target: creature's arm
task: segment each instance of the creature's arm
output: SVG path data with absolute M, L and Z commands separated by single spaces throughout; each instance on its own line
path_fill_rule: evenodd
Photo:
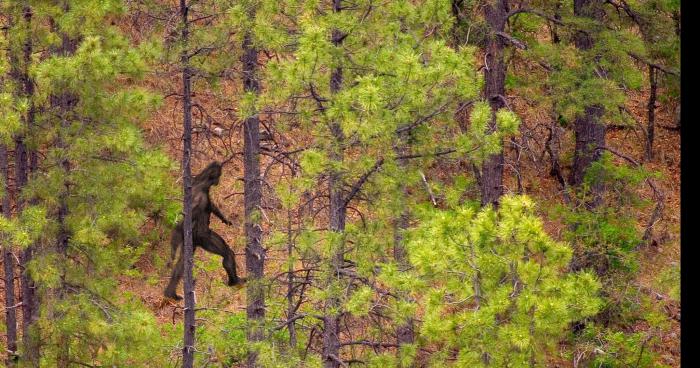
M 221 221 L 227 225 L 231 226 L 232 222 L 227 219 L 216 205 L 211 201 L 210 200 L 210 205 L 212 213 L 218 217 Z

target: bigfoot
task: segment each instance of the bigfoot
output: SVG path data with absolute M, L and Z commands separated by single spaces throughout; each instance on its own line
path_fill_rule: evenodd
M 237 276 L 234 254 L 222 237 L 209 228 L 211 212 L 227 225 L 232 225 L 232 222 L 227 219 L 210 199 L 209 192 L 211 186 L 218 185 L 222 170 L 221 164 L 217 162 L 212 162 L 198 175 L 193 180 L 192 196 L 193 200 L 192 207 L 192 224 L 193 244 L 195 248 L 200 247 L 210 252 L 223 257 L 223 266 L 228 275 L 228 285 L 233 286 L 244 281 Z M 177 286 L 183 275 L 184 265 L 181 250 L 180 255 L 173 269 L 169 283 L 164 292 L 165 296 L 177 300 L 182 298 L 176 294 Z M 176 257 L 178 249 L 182 249 L 184 242 L 183 222 L 181 220 L 171 233 L 171 261 Z

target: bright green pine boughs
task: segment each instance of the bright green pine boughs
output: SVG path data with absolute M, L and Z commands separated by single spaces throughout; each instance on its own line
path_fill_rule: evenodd
M 294 132 L 309 144 L 299 159 L 305 180 L 295 181 L 303 187 L 292 189 L 298 203 L 304 191 L 311 191 L 320 186 L 329 172 L 339 172 L 347 187 L 368 172 L 383 158 L 382 165 L 361 188 L 362 198 L 371 198 L 370 205 L 358 200 L 342 234 L 314 231 L 302 232 L 296 243 L 301 259 L 326 265 L 339 243 L 344 240 L 350 250 L 344 257 L 353 261 L 360 278 L 376 281 L 376 264 L 392 267 L 389 259 L 394 233 L 391 220 L 400 210 L 400 184 L 422 185 L 419 169 L 427 167 L 436 160 L 435 153 L 454 149 L 453 156 L 478 164 L 488 155 L 501 150 L 501 138 L 517 132 L 519 120 L 513 113 L 505 110 L 497 113 L 498 129 L 495 134 L 487 134 L 491 111 L 487 103 L 476 102 L 471 116 L 476 118 L 464 131 L 453 115 L 464 104 L 478 100 L 482 85 L 481 73 L 477 72 L 474 47 L 453 48 L 445 41 L 453 22 L 450 1 L 395 1 L 377 6 L 363 2 L 334 14 L 325 4 L 321 13 L 316 2 L 284 2 L 285 17 L 278 12 L 266 13 L 283 5 L 264 5 L 258 9 L 257 18 L 275 19 L 277 25 L 291 30 L 285 51 L 289 56 L 270 59 L 266 65 L 263 84 L 269 86 L 257 102 L 257 109 L 293 112 L 276 117 L 276 129 L 300 129 Z M 311 315 L 333 312 L 324 308 L 324 301 L 340 295 L 340 312 L 348 312 L 348 318 L 366 318 L 370 310 L 384 304 L 383 295 L 374 289 L 343 280 L 308 290 L 311 302 L 303 304 L 299 313 Z M 393 322 L 404 320 L 415 311 L 415 305 L 404 303 L 397 307 L 401 312 L 390 311 Z M 279 34 L 266 27 L 258 27 L 257 40 L 273 39 L 273 50 L 279 46 Z M 408 145 L 406 152 L 416 156 L 404 167 L 399 166 L 395 147 Z M 386 359 L 394 359 L 393 354 L 378 356 L 367 349 L 368 354 L 357 353 L 370 364 L 384 364 Z M 330 90 L 331 75 L 336 67 L 341 68 L 343 81 L 340 91 Z M 369 326 L 363 338 L 373 341 L 386 341 L 378 326 Z M 331 35 L 335 28 L 347 34 L 339 48 L 332 44 Z M 335 122 L 341 127 L 345 142 L 338 143 L 329 128 Z M 342 160 L 334 160 L 332 152 L 343 151 Z M 399 354 L 408 361 L 416 353 Z M 368 213 L 368 217 L 356 218 L 356 212 Z M 326 280 L 326 275 L 320 275 L 316 280 Z
M 131 268 L 147 247 L 143 239 L 143 226 L 149 217 L 161 216 L 173 223 L 180 205 L 172 201 L 177 192 L 170 176 L 174 164 L 164 153 L 147 147 L 141 135 L 140 125 L 158 106 L 159 98 L 133 85 L 145 75 L 147 65 L 138 48 L 131 44 L 108 19 L 120 16 L 125 9 L 122 1 L 68 1 L 63 4 L 47 3 L 33 4 L 32 33 L 18 32 L 10 44 L 22 44 L 24 37 L 32 37 L 34 50 L 39 50 L 28 69 L 36 88 L 32 101 L 37 112 L 33 126 L 24 131 L 29 147 L 44 152 L 22 195 L 33 203 L 14 220 L 1 223 L 3 237 L 22 247 L 35 243 L 35 256 L 27 268 L 37 284 L 41 307 L 37 328 L 42 344 L 42 365 L 54 365 L 67 350 L 69 361 L 86 365 L 160 367 L 166 356 L 162 354 L 159 332 L 154 316 L 143 305 L 140 298 L 118 290 L 119 282 L 125 274 L 135 275 Z M 17 99 L 8 103 L 2 98 L 3 115 L 16 120 L 10 110 L 25 118 L 27 101 Z M 65 227 L 69 237 L 68 246 L 64 252 L 55 246 L 61 227 L 57 216 L 62 204 L 66 208 Z M 65 55 L 55 54 L 64 37 L 78 41 L 76 52 Z M 21 3 L 12 3 L 2 7 L 21 20 Z M 68 96 L 76 103 L 60 107 L 55 96 Z M 8 52 L 19 52 L 22 48 L 14 48 Z
M 596 296 L 600 286 L 591 273 L 565 273 L 572 253 L 568 245 L 552 240 L 544 231 L 542 222 L 534 213 L 534 204 L 529 198 L 522 196 L 503 197 L 499 210 L 488 208 L 477 211 L 464 206 L 450 211 L 427 209 L 420 214 L 421 224 L 409 233 L 408 249 L 410 258 L 422 287 L 414 291 L 417 305 L 421 305 L 420 343 L 438 348 L 446 354 L 434 354 L 430 366 L 482 367 L 488 362 L 491 366 L 527 367 L 531 362 L 544 367 L 543 354 L 550 350 L 568 329 L 570 323 L 594 314 L 600 309 L 600 299 Z
M 288 346 L 287 300 L 272 294 L 267 300 L 266 340 L 251 347 L 245 344 L 245 315 L 210 309 L 199 311 L 197 359 L 227 365 L 243 365 L 248 347 L 259 351 L 259 363 L 267 367 L 321 367 L 318 316 L 338 311 L 353 340 L 370 344 L 342 346 L 341 359 L 354 358 L 370 367 L 412 366 L 519 367 L 545 366 L 571 324 L 608 309 L 624 320 L 642 319 L 655 329 L 665 328 L 663 315 L 645 306 L 633 308 L 635 292 L 620 292 L 637 270 L 634 248 L 640 241 L 631 212 L 643 205 L 632 189 L 648 177 L 648 172 L 616 166 L 607 154 L 588 171 L 584 187 L 600 181 L 607 187 L 606 205 L 595 211 L 566 209 L 557 216 L 571 226 L 563 238 L 575 243 L 577 251 L 548 237 L 528 197 L 504 197 L 499 208 L 480 209 L 468 196 L 475 179 L 468 174 L 433 180 L 425 176 L 439 157 L 477 165 L 501 148 L 501 140 L 518 132 L 519 118 L 507 108 L 496 112 L 497 131 L 486 135 L 493 112 L 478 96 L 483 86 L 475 54 L 488 32 L 480 17 L 481 1 L 464 2 L 458 31 L 450 0 L 348 2 L 335 14 L 327 3 L 310 0 L 193 2 L 192 17 L 203 16 L 191 26 L 190 50 L 196 90 L 205 90 L 243 118 L 259 113 L 277 132 L 294 136 L 298 172 L 265 195 L 276 196 L 297 232 L 288 239 L 284 230 L 266 236 L 266 248 L 286 252 L 287 242 L 294 242 L 294 252 L 281 267 L 307 267 L 310 275 L 297 321 L 297 346 Z M 68 11 L 52 2 L 33 2 L 33 27 L 25 27 L 21 13 L 24 2 L 3 2 L 0 10 L 20 21 L 0 35 L 0 142 L 12 145 L 13 135 L 23 131 L 29 146 L 42 152 L 39 167 L 22 196 L 31 202 L 18 217 L 0 220 L 0 240 L 21 249 L 35 243 L 38 253 L 28 268 L 38 284 L 41 304 L 42 365 L 54 365 L 66 347 L 71 360 L 85 365 L 159 367 L 176 358 L 183 325 L 160 327 L 136 296 L 118 290 L 124 279 L 141 276 L 133 265 L 148 247 L 142 230 L 145 222 L 155 215 L 174 225 L 179 215 L 178 193 L 169 174 L 174 165 L 164 153 L 147 148 L 139 126 L 160 103 L 159 98 L 135 86 L 147 71 L 149 56 L 177 63 L 181 49 L 175 28 L 161 46 L 160 34 L 137 48 L 113 26 L 129 4 L 116 0 L 99 1 L 66 0 Z M 638 29 L 608 1 L 604 24 L 573 16 L 571 3 L 545 0 L 529 4 L 547 14 L 562 16 L 558 26 L 536 14 L 520 13 L 510 18 L 507 33 L 529 45 L 527 51 L 508 47 L 506 58 L 514 65 L 507 79 L 508 89 L 568 124 L 594 103 L 605 107 L 604 122 L 621 122 L 626 90 L 644 88 L 644 65 L 630 55 L 678 69 L 678 0 L 626 0 L 642 22 Z M 637 346 L 654 341 L 641 334 L 627 334 L 589 321 L 572 339 L 593 364 L 652 366 L 653 355 Z M 339 173 L 346 191 L 382 158 L 382 167 L 372 173 L 352 202 L 343 233 L 325 231 L 324 215 L 296 220 L 299 204 L 325 195 L 327 174 Z M 252 30 L 254 45 L 261 50 L 261 96 L 236 92 L 233 100 L 216 82 L 239 69 L 240 47 L 246 30 Z M 28 36 L 35 47 L 29 69 L 37 91 L 31 100 L 17 94 L 19 87 L 10 79 L 10 66 L 24 67 L 21 52 Z M 416 342 L 395 349 L 370 345 L 394 343 L 394 331 L 413 317 Z M 327 283 L 328 261 L 344 240 L 347 274 Z M 64 255 L 56 250 L 57 212 L 63 201 L 67 209 L 65 223 L 71 239 Z M 590 272 L 568 273 L 578 266 L 621 276 L 604 278 L 608 304 L 598 297 L 601 285 Z M 403 235 L 411 268 L 401 267 L 393 256 L 396 235 Z M 572 45 L 577 29 L 585 29 L 595 40 L 593 49 L 581 52 Z M 63 117 L 51 97 L 69 92 L 77 102 Z M 79 40 L 74 56 L 54 55 L 64 36 Z M 160 1 L 145 1 L 155 19 L 172 16 Z M 658 277 L 674 296 L 677 269 Z M 32 103 L 37 107 L 36 130 L 22 127 Z M 330 91 L 333 69 L 341 68 L 343 80 L 340 91 Z M 460 126 L 454 114 L 468 105 L 469 123 Z M 339 48 L 330 41 L 334 29 L 347 34 Z M 344 139 L 339 143 L 329 128 L 337 122 Z M 326 300 L 340 298 L 337 310 L 324 309 Z M 271 227 L 287 229 L 270 210 Z M 558 44 L 541 38 L 551 30 L 557 32 Z M 408 229 L 398 227 L 395 220 L 406 213 Z M 664 79 L 674 94 L 675 78 Z M 271 290 L 284 285 L 270 277 Z M 397 158 L 401 153 L 412 157 L 404 163 Z M 70 163 L 67 173 L 60 162 L 65 158 Z M 628 304 L 614 305 L 614 296 Z

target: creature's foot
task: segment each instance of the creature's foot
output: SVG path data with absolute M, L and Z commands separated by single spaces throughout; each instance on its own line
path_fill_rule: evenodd
M 228 286 L 237 286 L 242 287 L 244 283 L 245 283 L 247 279 L 244 277 L 240 278 L 234 278 L 236 279 L 229 278 L 228 282 L 227 283 Z
M 166 290 L 164 294 L 165 297 L 168 298 L 178 301 L 182 300 L 182 297 L 176 294 L 175 292 Z

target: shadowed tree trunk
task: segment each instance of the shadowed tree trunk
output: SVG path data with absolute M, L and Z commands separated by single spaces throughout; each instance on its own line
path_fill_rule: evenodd
M 650 92 L 647 107 L 648 116 L 647 135 L 647 140 L 645 148 L 645 157 L 647 161 L 651 161 L 653 158 L 653 145 L 655 134 L 655 114 L 657 94 L 657 72 L 655 66 L 648 66 L 649 76 Z
M 583 183 L 586 170 L 596 161 L 600 158 L 602 152 L 601 148 L 605 146 L 605 126 L 600 120 L 604 113 L 604 107 L 597 105 L 589 105 L 584 107 L 583 115 L 576 117 L 574 124 L 574 131 L 576 139 L 573 166 L 570 174 L 569 181 L 572 186 L 579 186 Z M 582 17 L 586 17 L 599 21 L 603 15 L 600 6 L 600 0 L 574 0 L 574 15 Z M 575 47 L 583 52 L 589 50 L 594 46 L 594 41 L 589 33 L 578 31 L 574 38 Z M 590 187 L 592 199 L 587 202 L 587 207 L 594 208 L 600 204 L 603 188 L 602 184 L 596 182 Z
M 249 342 L 253 343 L 264 340 L 263 324 L 265 315 L 264 285 L 263 284 L 265 251 L 261 244 L 262 230 L 260 224 L 261 192 L 260 171 L 260 151 L 259 118 L 257 114 L 247 118 L 244 123 L 244 196 L 246 247 L 246 268 L 248 281 L 247 290 L 247 311 L 248 326 L 247 337 Z M 249 31 L 244 37 L 242 62 L 244 91 L 258 95 L 260 88 L 256 75 L 258 52 L 252 44 L 252 38 Z M 247 365 L 252 368 L 256 366 L 257 353 L 249 349 Z
M 33 122 L 34 114 L 32 100 L 34 89 L 28 72 L 31 59 L 32 46 L 31 31 L 32 12 L 30 6 L 23 6 L 22 11 L 22 16 L 15 19 L 9 18 L 10 22 L 20 26 L 26 30 L 20 56 L 14 52 L 10 52 L 10 78 L 14 80 L 17 86 L 15 97 L 19 99 L 28 99 L 29 107 L 26 115 L 22 116 L 22 130 L 15 137 L 15 175 L 16 209 L 18 214 L 23 210 L 24 201 L 21 197 L 21 192 L 26 184 L 28 175 L 27 162 L 27 150 L 24 143 L 26 131 Z M 3 257 L 5 277 L 5 288 L 7 343 L 7 366 L 12 366 L 16 363 L 17 339 L 17 325 L 15 299 L 14 270 L 15 259 L 11 251 L 11 244 L 7 243 L 3 248 Z M 28 274 L 23 271 L 30 258 L 31 247 L 27 247 L 19 255 L 22 296 L 24 342 L 26 355 L 32 357 L 36 351 L 36 345 L 30 339 L 29 329 L 34 319 L 33 284 Z M 11 217 L 9 182 L 9 159 L 7 147 L 3 145 L 0 149 L 0 166 L 4 180 L 5 189 L 2 201 L 2 210 L 4 217 Z M 31 364 L 37 366 L 36 359 L 30 359 Z
M 340 278 L 340 273 L 343 263 L 345 249 L 344 244 L 345 240 L 344 235 L 347 208 L 344 199 L 342 173 L 336 169 L 330 169 L 328 182 L 330 202 L 329 207 L 329 230 L 335 234 L 332 240 L 337 243 L 332 246 L 333 252 L 330 264 L 331 271 L 326 285 L 331 285 L 335 279 Z M 338 311 L 341 303 L 339 296 L 331 295 L 326 299 L 325 308 L 326 312 L 323 317 L 322 358 L 325 368 L 336 368 L 340 366 L 339 349 L 340 351 L 339 331 L 341 315 Z M 342 162 L 344 157 L 343 147 L 345 138 L 339 122 L 332 122 L 330 128 L 334 141 L 330 148 L 329 157 L 333 162 Z M 333 70 L 330 81 L 330 93 L 336 93 L 340 91 L 343 79 L 343 69 L 338 67 Z M 332 33 L 332 43 L 339 48 L 344 38 L 340 30 L 335 29 Z M 341 11 L 341 0 L 333 0 L 333 11 L 337 13 Z
M 5 239 L 2 245 L 2 255 L 4 268 L 5 304 L 6 342 L 6 347 L 7 357 L 5 361 L 6 366 L 10 367 L 14 366 L 16 360 L 17 344 L 17 325 L 15 300 L 14 267 L 15 262 L 12 253 L 11 244 Z M 2 215 L 7 219 L 11 218 L 10 199 L 9 174 L 7 148 L 5 145 L 0 145 L 0 175 L 2 175 L 2 181 L 4 188 L 2 188 L 3 195 L 1 204 L 2 206 Z
M 192 116 L 191 85 L 191 72 L 189 64 L 188 44 L 189 38 L 189 23 L 188 16 L 189 8 L 186 0 L 180 0 L 181 32 L 181 40 L 183 44 L 183 49 L 181 53 L 182 83 L 183 89 L 183 155 L 182 159 L 183 181 L 183 190 L 184 194 L 183 207 L 184 216 L 183 225 L 184 241 L 182 258 L 184 262 L 184 279 L 183 283 L 184 293 L 184 325 L 183 348 L 183 368 L 192 368 L 194 362 L 195 328 L 195 310 L 193 268 L 193 257 L 194 251 L 192 229 L 192 185 L 191 162 Z
M 62 189 L 58 196 L 58 211 L 57 216 L 58 230 L 55 250 L 57 254 L 66 263 L 62 266 L 68 268 L 67 252 L 71 235 L 66 219 L 69 214 L 68 199 L 71 195 L 69 177 L 72 169 L 70 160 L 66 152 L 68 148 L 68 143 L 65 138 L 65 133 L 69 131 L 73 120 L 72 112 L 78 101 L 76 95 L 65 90 L 59 90 L 56 94 L 49 96 L 50 104 L 58 120 L 58 131 L 56 143 L 61 155 L 58 159 L 58 165 L 63 169 L 63 176 Z M 60 29 L 53 18 L 51 24 L 53 31 L 58 33 L 61 39 L 60 45 L 52 50 L 52 54 L 59 57 L 69 57 L 75 54 L 79 40 L 71 37 Z M 60 368 L 69 367 L 71 363 L 69 337 L 64 335 L 59 338 L 65 342 L 59 346 L 56 365 Z M 58 287 L 53 290 L 58 301 L 65 298 L 67 292 L 65 281 L 65 268 L 60 275 L 61 281 Z M 62 10 L 65 14 L 69 11 L 69 4 L 64 1 Z M 23 164 L 26 165 L 26 156 Z
M 31 245 L 20 252 L 19 258 L 20 268 L 20 281 L 22 308 L 22 342 L 24 349 L 23 360 L 32 367 L 39 367 L 39 341 L 35 338 L 36 332 L 33 327 L 38 317 L 38 309 L 39 305 L 36 293 L 36 286 L 27 268 L 33 257 L 35 249 L 35 245 Z M 17 197 L 16 204 L 16 210 L 19 214 L 23 209 L 24 205 L 24 201 L 21 197 L 22 190 L 27 183 L 28 173 L 26 149 L 24 143 L 23 138 L 17 137 L 15 144 L 15 181 Z
M 28 100 L 29 104 L 27 112 L 22 122 L 25 130 L 15 137 L 15 172 L 16 212 L 21 213 L 24 207 L 24 200 L 21 196 L 22 192 L 28 181 L 28 152 L 25 142 L 25 134 L 33 129 L 34 121 L 34 106 L 32 102 L 34 91 L 34 85 L 28 73 L 33 49 L 31 26 L 33 14 L 30 6 L 23 6 L 23 18 L 27 31 L 22 50 L 22 61 L 17 60 L 12 63 L 17 83 L 24 98 Z M 27 266 L 32 259 L 35 249 L 35 245 L 30 245 L 20 252 L 19 256 L 22 323 L 23 360 L 30 366 L 39 367 L 39 342 L 36 337 L 36 332 L 33 327 L 38 319 L 38 311 L 39 303 L 35 293 L 36 287 L 27 270 Z M 34 167 L 36 167 L 36 153 L 31 154 Z
M 484 73 L 485 79 L 484 96 L 488 101 L 492 110 L 492 116 L 489 129 L 491 134 L 497 129 L 495 115 L 498 110 L 506 106 L 505 99 L 505 85 L 506 67 L 503 53 L 506 45 L 504 39 L 496 33 L 504 31 L 507 20 L 508 0 L 485 1 L 484 8 L 484 13 L 486 21 L 490 29 L 490 35 L 486 49 Z M 504 157 L 502 148 L 499 153 L 489 156 L 482 165 L 479 180 L 481 192 L 481 206 L 491 204 L 498 206 L 499 199 L 503 194 L 503 179 Z
M 33 330 L 38 317 L 39 302 L 36 292 L 36 286 L 27 268 L 28 264 L 32 261 L 35 250 L 35 245 L 31 245 L 20 252 L 19 260 L 20 268 L 20 282 L 22 309 L 22 342 L 24 354 L 22 358 L 31 367 L 39 367 L 40 342 L 37 338 L 37 331 Z M 19 214 L 23 209 L 24 205 L 24 201 L 20 196 L 22 190 L 27 182 L 28 175 L 27 156 L 23 138 L 17 138 L 15 146 L 15 178 L 17 198 L 16 203 L 16 210 Z
M 294 264 L 289 261 L 287 277 L 287 291 L 286 295 L 287 301 L 287 317 L 288 321 L 287 326 L 289 334 L 289 344 L 292 349 L 295 349 L 297 345 L 297 335 L 295 322 L 293 318 L 296 313 L 296 304 L 294 301 Z M 292 210 L 287 210 L 287 256 L 289 260 L 293 256 L 294 244 L 292 229 Z M 301 213 L 299 213 L 297 218 L 301 218 Z

